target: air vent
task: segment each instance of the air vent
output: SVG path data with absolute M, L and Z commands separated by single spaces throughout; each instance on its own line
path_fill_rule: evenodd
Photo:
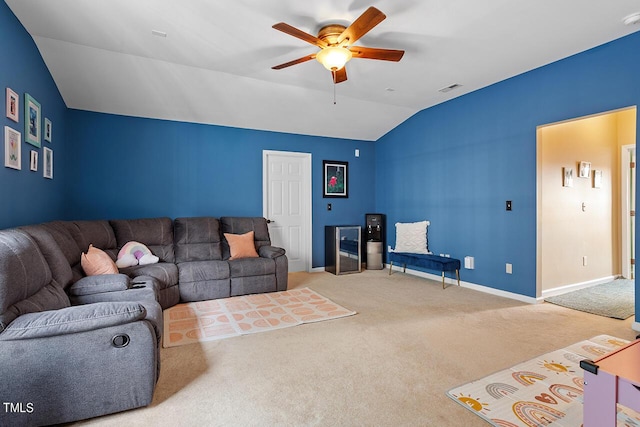
M 439 92 L 446 93 L 458 88 L 462 86 L 461 84 L 453 84 L 446 87 L 439 89 Z

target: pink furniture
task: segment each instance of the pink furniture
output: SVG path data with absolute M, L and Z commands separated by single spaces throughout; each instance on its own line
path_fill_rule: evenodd
M 583 427 L 616 427 L 617 403 L 640 412 L 640 340 L 636 340 L 621 348 L 594 361 L 582 360 L 579 365 L 584 369 L 584 405 L 583 409 L 584 419 Z

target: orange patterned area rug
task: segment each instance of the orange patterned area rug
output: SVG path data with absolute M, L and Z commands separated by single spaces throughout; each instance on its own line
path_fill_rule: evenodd
M 164 311 L 164 328 L 163 347 L 167 348 L 196 342 L 217 340 L 237 336 L 283 328 L 354 315 L 356 311 L 351 311 L 337 304 L 308 288 L 303 288 L 286 291 L 249 295 L 213 300 L 179 304 Z
M 583 372 L 579 365 L 581 359 L 596 359 L 628 343 L 628 341 L 606 335 L 601 335 L 559 350 L 548 353 L 508 369 L 448 391 L 447 395 L 494 426 L 503 427 L 536 427 L 540 426 L 563 427 L 581 427 L 583 420 Z M 617 427 L 640 427 L 640 415 L 633 411 L 618 405 Z

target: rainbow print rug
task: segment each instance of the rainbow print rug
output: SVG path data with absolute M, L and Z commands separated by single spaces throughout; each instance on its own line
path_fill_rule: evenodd
M 542 426 L 561 427 L 581 427 L 583 419 L 583 374 L 578 362 L 584 359 L 595 359 L 629 342 L 609 335 L 601 335 L 559 350 L 554 351 L 481 379 L 455 388 L 447 392 L 448 396 L 492 425 L 500 427 L 538 427 Z M 617 426 L 640 427 L 640 414 L 618 405 Z
M 349 316 L 357 314 L 337 304 L 308 288 L 302 288 L 285 291 L 241 296 L 221 299 L 179 304 L 164 311 L 164 325 L 163 348 L 171 347 L 203 341 L 210 341 L 304 324 Z

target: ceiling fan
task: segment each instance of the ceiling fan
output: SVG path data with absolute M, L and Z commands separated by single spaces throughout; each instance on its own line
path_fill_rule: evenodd
M 321 48 L 318 52 L 272 67 L 272 69 L 278 70 L 314 59 L 318 60 L 324 67 L 331 71 L 334 84 L 340 83 L 347 80 L 347 76 L 345 64 L 352 58 L 360 58 L 392 61 L 397 62 L 402 58 L 404 51 L 398 50 L 375 48 L 354 45 L 354 43 L 386 18 L 386 15 L 374 7 L 370 7 L 348 27 L 338 24 L 326 25 L 319 30 L 317 37 L 300 30 L 283 22 L 273 25 L 273 28 Z

